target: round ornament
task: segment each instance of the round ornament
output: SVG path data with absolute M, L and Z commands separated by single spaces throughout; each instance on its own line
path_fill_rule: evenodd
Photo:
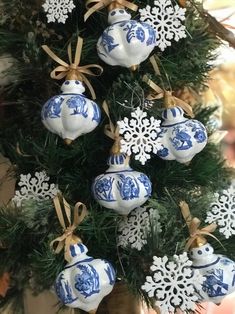
M 235 262 L 224 256 L 220 255 L 214 254 L 214 248 L 209 244 L 207 243 L 199 247 L 192 248 L 189 253 L 193 263 L 192 267 L 198 270 L 203 275 L 205 279 L 202 285 L 202 289 L 199 291 L 197 291 L 203 301 L 210 301 L 219 304 L 225 296 L 235 291 Z
M 71 261 L 67 264 L 62 272 L 58 276 L 55 283 L 55 287 L 56 293 L 62 303 L 71 308 L 78 308 L 88 312 L 95 313 L 96 309 L 98 308 L 99 304 L 104 297 L 111 292 L 115 283 L 115 279 L 116 277 L 114 269 L 110 263 L 102 259 L 95 259 L 87 255 L 88 249 L 83 243 L 78 243 L 70 246 Z
M 163 148 L 157 151 L 157 155 L 161 158 L 165 160 L 175 160 L 181 163 L 189 162 L 192 158 L 204 148 L 207 142 L 207 135 L 206 130 L 203 124 L 197 120 L 185 118 L 183 109 L 177 106 L 172 108 L 164 110 L 162 116 L 164 120 L 161 126 L 161 132 L 159 136 L 161 139 L 161 143 Z
M 77 80 L 66 80 L 63 84 L 61 88 L 62 94 L 54 96 L 45 103 L 42 109 L 41 115 L 43 123 L 48 130 L 58 135 L 64 139 L 67 144 L 69 144 L 78 137 L 82 135 L 90 132 L 96 128 L 100 121 L 101 115 L 100 109 L 97 104 L 93 101 L 85 97 L 83 93 L 85 89 L 81 81 Z
M 109 167 L 105 173 L 95 178 L 92 188 L 94 198 L 95 198 L 100 205 L 107 208 L 112 209 L 118 213 L 124 215 L 128 215 L 130 211 L 144 204 L 151 195 L 152 190 L 151 183 L 148 177 L 144 174 L 133 170 L 129 165 L 129 161 L 125 154 L 114 154 L 109 157 L 108 162 Z
M 154 29 L 149 24 L 131 20 L 131 15 L 127 13 L 125 9 L 121 8 L 111 10 L 109 13 L 108 20 L 110 26 L 105 29 L 98 41 L 97 46 L 98 56 L 106 63 L 113 66 L 117 65 L 129 68 L 135 69 L 137 65 L 146 60 L 154 48 L 156 41 L 156 34 Z

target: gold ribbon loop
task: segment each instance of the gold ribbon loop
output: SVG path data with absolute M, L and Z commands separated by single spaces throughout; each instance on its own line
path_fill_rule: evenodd
M 106 135 L 110 138 L 115 141 L 113 146 L 111 150 L 111 153 L 116 154 L 120 152 L 120 142 L 121 138 L 119 134 L 119 126 L 115 127 L 112 121 L 110 116 L 108 104 L 105 100 L 102 105 L 102 107 L 106 114 L 109 120 L 109 124 L 105 125 L 104 130 L 105 135 Z
M 88 0 L 86 3 L 86 8 L 87 6 L 88 10 L 84 16 L 84 21 L 85 21 L 95 12 L 102 9 L 103 8 L 112 5 L 117 5 L 122 7 L 126 7 L 133 11 L 137 11 L 138 10 L 138 6 L 134 4 L 129 1 L 125 0 Z M 93 5 L 90 7 L 91 3 Z
M 177 106 L 181 107 L 187 114 L 189 116 L 193 119 L 194 115 L 192 107 L 184 101 L 180 99 L 175 96 L 173 96 L 171 91 L 167 91 L 163 89 L 160 87 L 150 79 L 149 79 L 147 75 L 143 75 L 143 81 L 149 85 L 154 92 L 154 93 L 149 94 L 147 97 L 148 100 L 164 99 L 164 104 L 166 108 L 171 108 Z M 160 71 L 155 58 L 153 55 L 150 59 L 149 59 L 153 67 L 155 73 L 159 76 L 161 76 Z
M 188 227 L 190 236 L 187 241 L 186 245 L 185 246 L 185 251 L 188 251 L 192 246 L 197 239 L 201 239 L 205 241 L 206 244 L 206 241 L 204 237 L 205 235 L 209 236 L 213 238 L 220 243 L 221 247 L 222 246 L 221 242 L 211 233 L 216 230 L 217 226 L 215 223 L 202 227 L 204 228 L 199 229 L 201 222 L 198 218 L 195 217 L 193 218 L 190 212 L 189 206 L 188 205 L 185 201 L 181 201 L 179 205 L 181 209 L 181 212 Z
M 88 214 L 87 208 L 83 203 L 79 202 L 75 204 L 74 211 L 73 222 L 72 224 L 71 217 L 71 207 L 67 202 L 61 195 L 57 195 L 53 200 L 57 215 L 60 223 L 64 231 L 63 235 L 60 236 L 53 240 L 50 244 L 55 254 L 57 254 L 61 252 L 64 247 L 64 256 L 65 260 L 69 262 L 71 259 L 70 250 L 70 245 L 80 242 L 82 241 L 73 234 L 77 227 L 81 224 L 84 219 Z M 67 227 L 66 225 L 64 217 L 61 206 L 61 203 L 63 203 L 64 212 L 69 225 Z M 54 248 L 54 244 L 57 243 L 55 250 Z
M 90 92 L 93 100 L 96 96 L 94 90 L 91 84 L 85 75 L 96 76 L 101 75 L 103 71 L 102 67 L 96 64 L 92 64 L 83 66 L 79 66 L 80 61 L 81 57 L 81 53 L 83 44 L 83 39 L 80 37 L 78 37 L 75 54 L 73 62 L 72 59 L 72 52 L 71 43 L 69 44 L 67 49 L 68 53 L 68 56 L 70 64 L 67 63 L 57 56 L 47 45 L 43 45 L 42 48 L 51 58 L 59 64 L 51 73 L 51 78 L 58 80 L 62 80 L 65 76 L 67 80 L 79 80 L 83 82 L 88 88 Z M 96 69 L 98 73 L 95 73 L 90 69 Z

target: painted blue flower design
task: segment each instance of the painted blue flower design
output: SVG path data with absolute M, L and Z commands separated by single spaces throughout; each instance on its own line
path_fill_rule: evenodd
M 99 109 L 98 105 L 94 102 L 92 102 L 93 110 L 93 116 L 92 121 L 96 121 L 97 123 L 98 124 L 99 124 L 101 117 L 100 109 Z
M 143 183 L 144 186 L 146 190 L 147 194 L 146 193 L 145 197 L 150 197 L 152 192 L 152 189 L 151 182 L 147 176 L 143 174 L 140 174 L 139 178 L 138 176 L 138 180 L 142 183 Z
M 100 284 L 99 275 L 95 269 L 92 265 L 82 265 L 78 264 L 77 267 L 81 272 L 81 273 L 75 275 L 75 288 L 86 298 L 94 294 L 96 294 L 100 292 Z
M 85 97 L 84 97 L 80 95 L 75 95 L 77 96 L 73 96 L 67 100 L 66 104 L 67 104 L 69 108 L 73 109 L 73 113 L 70 115 L 76 115 L 80 114 L 84 117 L 87 118 L 88 116 L 88 108 Z
M 132 199 L 137 198 L 139 197 L 139 193 L 140 191 L 138 183 L 136 179 L 134 178 L 129 177 L 122 174 L 119 174 L 120 181 L 117 182 L 117 186 L 121 196 L 123 200 L 128 200 Z
M 186 150 L 192 147 L 192 143 L 191 136 L 182 129 L 179 127 L 174 127 L 173 131 L 174 137 L 170 139 L 172 143 L 172 144 L 176 150 Z
M 111 26 L 107 28 L 106 31 L 103 32 L 101 38 L 101 43 L 105 49 L 107 53 L 108 52 L 109 52 L 116 48 L 116 47 L 120 45 L 119 44 L 115 44 L 115 38 L 108 34 L 109 32 L 109 31 L 113 30 L 112 26 Z
M 64 304 L 70 304 L 74 302 L 78 298 L 73 298 L 72 294 L 72 290 L 67 280 L 64 280 L 64 277 L 62 273 L 58 278 L 56 282 L 55 287 L 56 293 L 61 300 Z
M 111 264 L 106 261 L 104 261 L 107 266 L 108 267 L 104 269 L 109 279 L 109 284 L 113 286 L 115 284 L 116 278 L 116 274 L 114 270 L 114 269 Z
M 156 32 L 150 25 L 146 23 L 142 23 L 143 27 L 148 30 L 148 38 L 146 42 L 146 44 L 147 46 L 152 45 L 156 43 Z
M 142 42 L 144 42 L 145 38 L 145 33 L 142 27 L 138 27 L 136 31 L 136 38 Z
M 98 200 L 111 201 L 115 201 L 115 200 L 112 193 L 112 189 L 114 178 L 111 177 L 107 178 L 103 177 L 105 178 L 101 178 L 95 181 L 94 185 L 93 190 L 95 196 Z
M 204 131 L 199 129 L 195 132 L 194 137 L 198 143 L 203 143 L 206 139 L 206 135 Z
M 135 21 L 130 21 L 127 23 L 125 22 L 119 25 L 122 27 L 122 26 L 126 26 L 122 28 L 124 29 L 122 30 L 127 31 L 126 35 L 126 39 L 129 44 L 133 38 L 136 38 L 136 30 L 135 30 L 137 26 L 137 22 Z
M 43 107 L 42 112 L 42 119 L 53 118 L 59 118 L 61 114 L 61 106 L 64 100 L 64 98 L 60 96 L 55 96 L 53 97 L 47 101 Z
M 202 288 L 208 295 L 209 297 L 213 297 L 222 296 L 226 295 L 228 290 L 228 284 L 224 283 L 223 280 L 223 270 L 221 269 L 217 269 L 210 271 L 206 276 L 205 275 L 206 279 L 203 283 Z
M 164 158 L 168 156 L 169 155 L 169 151 L 168 148 L 164 147 L 163 149 L 159 150 L 158 149 L 157 155 L 162 158 Z

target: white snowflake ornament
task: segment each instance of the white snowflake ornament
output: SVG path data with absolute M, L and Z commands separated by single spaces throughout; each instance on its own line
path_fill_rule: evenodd
M 179 41 L 179 39 L 186 37 L 186 28 L 182 23 L 185 19 L 185 13 L 186 9 L 182 8 L 177 5 L 173 6 L 170 0 L 154 0 L 154 8 L 149 5 L 142 9 L 139 9 L 140 15 L 140 20 L 147 23 L 156 30 L 156 44 L 163 52 L 166 47 L 171 45 L 171 40 Z
M 118 246 L 126 248 L 129 244 L 131 247 L 140 251 L 147 242 L 146 240 L 147 236 L 151 229 L 151 221 L 156 226 L 157 232 L 161 232 L 160 217 L 158 211 L 151 208 L 143 207 L 139 207 L 131 211 L 130 215 L 123 217 L 123 220 L 119 223 L 118 230 L 119 234 L 118 239 Z
M 216 193 L 214 194 L 215 198 L 215 201 L 211 204 L 211 208 L 209 212 L 207 213 L 207 217 L 205 221 L 209 223 L 216 223 L 219 227 L 219 231 L 224 235 L 227 240 L 230 236 L 235 235 L 235 188 L 232 184 L 227 190 L 224 190 L 220 193 Z
M 118 121 L 117 123 L 119 127 L 119 133 L 123 134 L 123 138 L 120 143 L 121 145 L 121 152 L 127 154 L 129 157 L 132 153 L 135 154 L 135 159 L 140 161 L 143 166 L 149 158 L 150 160 L 150 153 L 152 152 L 157 155 L 157 151 L 162 149 L 161 140 L 157 138 L 161 130 L 160 125 L 161 121 L 156 119 L 152 115 L 148 120 L 147 113 L 143 111 L 139 106 L 135 111 L 131 113 L 132 119 L 129 120 L 126 116 L 122 121 Z
M 196 306 L 195 302 L 199 299 L 196 290 L 200 291 L 202 288 L 202 284 L 204 280 L 203 276 L 199 272 L 199 270 L 191 270 L 192 261 L 189 260 L 186 252 L 181 255 L 174 255 L 174 261 L 169 261 L 167 256 L 161 257 L 153 256 L 153 264 L 150 268 L 154 275 L 146 277 L 146 281 L 141 288 L 148 293 L 148 297 L 156 299 L 155 305 L 159 307 L 162 314 L 174 313 L 176 308 L 179 308 L 182 312 L 186 311 L 195 310 Z
M 58 190 L 54 183 L 50 184 L 48 182 L 50 179 L 43 170 L 42 172 L 35 172 L 34 176 L 32 177 L 30 173 L 26 174 L 27 175 L 21 174 L 20 176 L 20 180 L 18 184 L 21 188 L 15 192 L 15 196 L 13 197 L 12 201 L 16 203 L 16 206 L 21 206 L 22 202 L 22 201 L 32 199 L 40 200 L 43 199 L 49 199 L 54 197 L 58 192 Z
M 73 2 L 73 0 L 46 0 L 44 4 L 42 6 L 47 14 L 46 14 L 48 22 L 48 23 L 52 22 L 56 22 L 65 24 L 66 21 L 68 17 L 68 13 L 71 13 L 75 6 Z

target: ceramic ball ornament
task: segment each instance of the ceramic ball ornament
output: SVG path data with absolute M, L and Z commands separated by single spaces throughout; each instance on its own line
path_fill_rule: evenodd
M 185 163 L 190 162 L 192 158 L 204 148 L 207 142 L 207 135 L 206 130 L 203 124 L 197 120 L 185 118 L 183 108 L 177 106 L 164 110 L 162 115 L 163 121 L 161 125 L 161 134 L 160 132 L 161 143 L 163 147 L 162 149 L 158 151 L 157 155 L 161 158 L 165 160 L 175 160 L 181 163 Z
M 191 259 L 193 263 L 192 267 L 199 270 L 199 271 L 205 278 L 205 279 L 202 285 L 202 290 L 197 291 L 203 301 L 209 301 L 214 303 L 219 304 L 225 296 L 235 291 L 235 262 L 226 257 L 222 255 L 214 254 L 214 249 L 209 243 L 205 243 L 200 246 L 192 248 L 189 253 Z
M 122 7 L 120 7 L 110 10 L 108 17 L 108 23 L 111 25 L 105 29 L 98 41 L 97 46 L 98 56 L 106 63 L 113 66 L 121 66 L 133 69 L 133 70 L 142 62 L 148 58 L 155 46 L 156 40 L 156 32 L 151 26 L 146 23 L 131 20 L 131 15 Z
M 81 81 L 77 80 L 66 80 L 61 87 L 62 94 L 54 96 L 45 103 L 42 109 L 41 115 L 43 124 L 47 129 L 63 138 L 67 144 L 69 144 L 78 137 L 94 130 L 100 122 L 101 114 L 99 107 L 95 102 L 85 97 L 83 93 L 85 89 Z
M 108 162 L 109 167 L 105 173 L 96 177 L 93 183 L 92 188 L 93 195 L 97 202 L 104 207 L 111 209 L 118 213 L 123 215 L 127 215 L 134 209 L 140 206 L 146 202 L 151 195 L 152 190 L 151 183 L 148 177 L 144 174 L 140 172 L 134 170 L 130 167 L 129 162 L 129 158 L 124 154 L 119 153 L 117 154 L 113 154 L 109 157 Z
M 95 259 L 87 255 L 88 249 L 84 244 L 78 242 L 75 244 L 70 246 L 71 261 L 67 264 L 62 272 L 58 276 L 55 283 L 55 290 L 58 297 L 62 303 L 71 308 L 77 308 L 91 313 L 95 313 L 102 299 L 111 292 L 115 283 L 116 275 L 112 265 L 108 262 L 102 259 Z

